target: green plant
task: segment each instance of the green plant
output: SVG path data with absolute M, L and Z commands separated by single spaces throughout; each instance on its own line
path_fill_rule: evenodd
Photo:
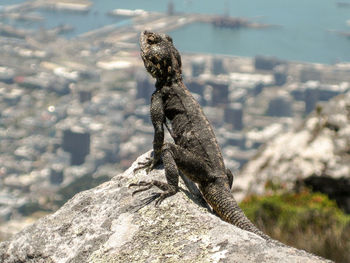
M 268 196 L 250 196 L 241 203 L 242 208 L 248 217 L 261 229 L 273 237 L 287 244 L 310 252 L 338 262 L 350 262 L 350 216 L 345 214 L 337 206 L 335 202 L 331 200 L 325 195 L 318 193 L 314 193 L 305 189 L 298 193 L 285 192 L 280 194 L 275 193 Z

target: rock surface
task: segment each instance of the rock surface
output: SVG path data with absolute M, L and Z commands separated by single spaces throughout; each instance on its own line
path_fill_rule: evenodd
M 250 193 L 263 194 L 265 183 L 269 181 L 276 181 L 285 185 L 290 188 L 294 187 L 296 181 L 302 181 L 319 191 L 326 193 L 332 198 L 336 199 L 339 205 L 350 213 L 350 92 L 338 96 L 323 105 L 319 105 L 314 112 L 310 115 L 299 129 L 278 136 L 273 140 L 266 144 L 252 160 L 248 162 L 234 182 L 234 186 L 242 192 L 236 194 L 239 200 Z
M 288 247 L 281 247 L 267 242 L 256 235 L 242 230 L 224 222 L 191 199 L 186 189 L 166 200 L 157 208 L 150 204 L 136 212 L 136 208 L 142 199 L 149 195 L 152 191 L 140 193 L 131 198 L 132 189 L 126 187 L 131 183 L 141 180 L 157 179 L 165 180 L 163 170 L 154 170 L 147 176 L 143 170 L 133 175 L 133 169 L 137 166 L 136 161 L 129 169 L 122 174 L 115 176 L 112 180 L 92 189 L 77 194 L 55 213 L 39 220 L 34 224 L 20 232 L 8 241 L 0 243 L 0 262 L 6 263 L 25 262 L 58 262 L 62 263 L 101 262 L 327 262 L 327 260 L 316 257 L 303 251 Z M 143 161 L 149 153 L 140 157 L 137 161 Z

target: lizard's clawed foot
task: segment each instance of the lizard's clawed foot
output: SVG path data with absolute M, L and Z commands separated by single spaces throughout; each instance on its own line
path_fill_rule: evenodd
M 135 206 L 134 207 L 136 212 L 140 210 L 142 208 L 153 202 L 155 200 L 162 194 L 160 193 L 153 193 L 150 197 L 144 198 L 146 199 L 141 200 L 141 203 Z
M 142 169 L 146 168 L 146 173 L 148 173 L 154 169 L 159 163 L 159 161 L 155 161 L 153 157 L 147 157 L 146 161 L 144 162 L 140 162 L 137 164 L 141 166 L 139 166 L 133 170 L 134 173 L 139 170 Z
M 175 192 L 177 191 L 165 191 L 167 192 L 160 193 L 160 195 L 155 198 L 156 201 L 155 204 L 156 207 L 160 205 L 165 199 L 177 193 Z M 159 193 L 155 193 L 155 194 L 159 194 Z
M 136 210 L 137 211 L 151 203 L 155 200 L 155 206 L 158 207 L 166 198 L 175 194 L 177 192 L 165 192 L 161 193 L 155 192 L 151 194 L 152 195 L 148 197 L 143 199 L 139 205 L 135 206 Z M 135 190 L 134 194 L 136 192 Z
M 132 187 L 139 187 L 144 186 L 144 188 L 139 189 L 132 192 L 132 196 L 133 196 L 137 193 L 145 191 L 151 189 L 153 186 L 154 185 L 150 182 L 141 181 L 138 183 L 133 183 L 128 186 L 129 188 Z
M 159 206 L 165 199 L 177 193 L 178 189 L 175 187 L 165 183 L 157 181 L 148 182 L 144 181 L 140 181 L 139 183 L 134 183 L 129 185 L 129 189 L 131 187 L 143 187 L 133 192 L 132 195 L 133 196 L 137 193 L 149 190 L 150 189 L 154 186 L 155 186 L 163 190 L 165 192 L 159 193 L 155 192 L 150 196 L 142 200 L 141 204 L 137 207 L 137 211 L 141 209 L 143 207 L 149 204 L 155 200 L 155 206 Z

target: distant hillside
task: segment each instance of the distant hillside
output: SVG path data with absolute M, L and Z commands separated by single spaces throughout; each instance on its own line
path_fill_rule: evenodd
M 298 129 L 278 136 L 261 148 L 257 155 L 243 167 L 242 171 L 237 177 L 234 183 L 236 197 L 241 200 L 249 193 L 253 193 L 262 194 L 266 192 L 265 187 L 268 184 L 274 183 L 283 185 L 286 189 L 291 189 L 304 184 L 318 191 L 328 194 L 331 198 L 336 199 L 337 203 L 348 213 L 350 213 L 350 93 L 348 92 L 333 99 L 325 104 L 319 105 L 315 109 Z

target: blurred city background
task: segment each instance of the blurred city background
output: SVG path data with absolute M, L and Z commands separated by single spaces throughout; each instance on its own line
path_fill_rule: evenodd
M 245 210 L 253 220 L 257 213 L 251 209 L 264 201 L 256 195 L 278 196 L 284 203 L 286 194 L 292 195 L 309 209 L 307 200 L 329 207 L 328 213 L 338 215 L 332 222 L 311 204 L 311 217 L 321 218 L 316 227 L 321 233 L 311 235 L 315 240 L 309 241 L 303 237 L 298 242 L 308 246 L 322 235 L 323 227 L 335 223 L 339 236 L 329 234 L 322 247 L 309 251 L 322 250 L 330 243 L 334 244 L 331 255 L 318 253 L 345 263 L 350 257 L 336 258 L 343 250 L 350 249 L 350 219 L 346 213 L 350 213 L 350 34 L 350 1 L 320 0 L 297 1 L 277 0 L 224 0 L 210 1 L 188 0 L 133 0 L 127 1 L 105 0 L 1 0 L 0 8 L 0 240 L 4 240 L 44 215 L 53 212 L 76 193 L 95 186 L 122 172 L 140 155 L 152 148 L 153 130 L 149 116 L 150 97 L 154 89 L 154 80 L 146 73 L 139 55 L 138 35 L 146 29 L 169 34 L 182 55 L 185 84 L 199 102 L 213 125 L 227 165 L 236 175 L 233 189 L 244 208 L 251 200 L 256 201 Z M 286 242 L 293 243 L 294 234 L 292 229 L 288 238 L 279 237 Z M 315 197 L 310 191 L 323 193 Z M 279 216 L 270 213 L 268 219 Z

